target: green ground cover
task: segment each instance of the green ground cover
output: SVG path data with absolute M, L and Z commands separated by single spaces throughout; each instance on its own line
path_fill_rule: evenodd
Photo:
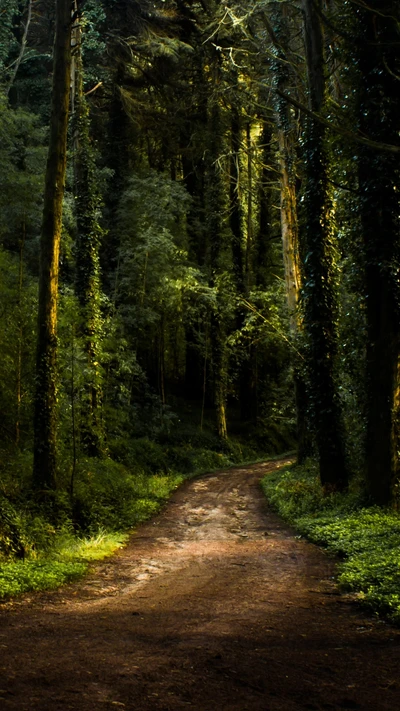
M 104 476 L 102 489 L 97 485 L 88 487 L 81 499 L 78 514 L 86 526 L 74 528 L 73 519 L 65 516 L 63 522 L 53 525 L 43 513 L 17 510 L 8 503 L 2 508 L 7 508 L 7 520 L 4 514 L 0 522 L 0 550 L 2 554 L 0 561 L 0 599 L 7 599 L 26 592 L 53 589 L 80 578 L 87 572 L 91 562 L 107 557 L 124 545 L 129 536 L 127 531 L 155 514 L 184 479 L 183 475 L 173 474 L 146 475 L 140 474 L 131 475 L 125 470 L 120 468 L 120 479 L 113 481 L 111 475 L 108 484 Z M 101 469 L 106 468 L 106 463 L 101 462 Z
M 243 447 L 236 442 L 225 443 L 222 447 L 217 439 L 205 434 L 194 440 L 190 432 L 183 438 L 173 443 L 157 443 L 146 438 L 133 441 L 121 452 L 113 452 L 114 458 L 106 457 L 102 459 L 89 458 L 80 460 L 74 474 L 73 489 L 71 494 L 71 469 L 61 470 L 57 491 L 44 503 L 38 503 L 27 481 L 32 468 L 31 457 L 23 454 L 18 457 L 0 457 L 0 601 L 33 590 L 53 589 L 84 576 L 92 562 L 106 557 L 123 545 L 134 528 L 157 513 L 173 492 L 184 480 L 208 471 L 214 471 L 256 458 L 256 452 Z
M 375 613 L 384 616 L 400 626 L 400 517 L 398 512 L 365 505 L 365 501 L 355 481 L 347 494 L 334 494 L 324 497 L 319 481 L 317 467 L 311 460 L 306 465 L 289 467 L 264 477 L 262 481 L 262 488 L 272 506 L 304 536 L 339 556 L 338 583 L 343 590 L 355 592 L 360 602 Z

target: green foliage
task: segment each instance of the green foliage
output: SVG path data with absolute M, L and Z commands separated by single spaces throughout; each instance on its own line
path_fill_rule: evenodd
M 24 273 L 23 266 L 18 257 L 7 252 L 0 247 L 0 347 L 2 355 L 0 362 L 0 435 L 3 442 L 17 441 L 17 422 L 19 433 L 19 440 L 29 441 L 33 381 L 36 322 L 35 313 L 37 306 L 37 290 L 33 279 Z
M 117 549 L 122 547 L 128 541 L 128 534 L 122 533 L 108 532 L 102 529 L 92 535 L 84 537 L 77 537 L 68 529 L 63 529 L 57 536 L 52 553 L 52 557 L 62 562 L 88 562 L 102 559 L 112 554 Z
M 74 524 L 79 530 L 90 531 L 97 531 L 101 526 L 110 531 L 117 531 L 123 529 L 131 528 L 157 512 L 169 494 L 183 479 L 177 474 L 159 474 L 147 475 L 137 467 L 135 472 L 129 471 L 126 467 L 109 459 L 100 459 L 90 458 L 79 462 L 76 478 L 74 499 L 72 506 L 72 513 Z
M 0 495 L 0 555 L 13 556 L 24 558 L 25 554 L 26 542 L 23 529 L 23 525 L 21 518 L 16 510 L 6 498 Z
M 355 592 L 359 601 L 373 611 L 386 616 L 396 624 L 400 624 L 400 564 L 398 552 L 400 547 L 400 517 L 398 513 L 381 509 L 377 507 L 366 507 L 363 495 L 354 483 L 349 493 L 325 496 L 319 483 L 318 468 L 314 462 L 310 461 L 305 466 L 288 469 L 265 477 L 262 482 L 263 489 L 271 504 L 304 535 L 314 542 L 323 546 L 344 559 L 339 565 L 338 582 L 343 589 Z
M 185 232 L 185 213 L 189 200 L 187 193 L 181 185 L 168 179 L 164 175 L 153 172 L 144 177 L 136 176 L 131 179 L 129 190 L 124 193 L 119 213 L 119 228 L 121 236 L 120 264 L 118 288 L 118 294 L 121 312 L 132 335 L 143 336 L 145 331 L 147 339 L 157 336 L 161 322 L 176 318 L 181 319 L 183 284 L 187 289 L 193 279 L 193 270 L 187 269 L 187 255 L 184 247 L 186 239 Z M 185 285 L 185 279 L 187 272 L 189 277 Z
M 110 555 L 125 544 L 128 536 L 122 533 L 117 534 L 100 531 L 94 535 L 82 538 L 74 536 L 72 531 L 65 527 L 57 532 L 53 530 L 53 539 L 51 548 L 44 552 L 36 552 L 37 559 L 31 555 L 30 559 L 23 562 L 6 562 L 0 563 L 0 599 L 12 597 L 29 591 L 54 589 L 80 578 L 87 572 L 89 563 L 103 558 Z M 45 527 L 45 522 L 41 520 L 41 525 Z
M 105 24 L 106 16 L 103 3 L 98 0 L 86 0 L 84 10 L 81 22 L 83 31 L 82 53 L 85 65 L 85 83 L 89 91 L 100 81 L 104 81 L 107 75 L 107 71 L 103 61 L 103 57 L 106 50 L 106 45 L 104 38 L 106 29 Z
M 153 474 L 166 471 L 166 456 L 163 447 L 159 444 L 147 438 L 139 438 L 130 440 L 123 454 L 123 460 L 126 465 L 135 470 L 140 469 L 146 474 Z
M 0 26 L 0 84 L 4 83 L 7 77 L 7 71 L 10 58 L 17 48 L 17 44 L 15 36 L 13 32 L 14 19 L 19 12 L 19 4 L 18 0 L 0 0 L 0 15 L 1 19 Z
M 5 97 L 0 92 L 0 161 L 2 168 L 0 175 L 0 239 L 14 250 L 24 234 L 27 239 L 37 238 L 40 230 L 44 171 L 46 152 L 45 145 L 45 131 L 40 125 L 38 117 L 21 108 L 15 110 L 10 108 Z
M 77 579 L 83 575 L 87 569 L 86 563 L 66 563 L 55 561 L 49 562 L 33 561 L 0 564 L 0 599 L 15 596 L 30 591 L 45 589 L 52 589 L 57 588 L 66 583 Z

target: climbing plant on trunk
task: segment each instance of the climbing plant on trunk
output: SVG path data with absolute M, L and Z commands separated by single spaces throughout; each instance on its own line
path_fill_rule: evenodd
M 34 403 L 34 451 L 33 482 L 36 488 L 44 490 L 54 488 L 56 483 L 56 438 L 57 416 L 57 320 L 59 257 L 62 221 L 62 209 L 66 164 L 67 130 L 68 124 L 71 54 L 71 0 L 56 0 L 56 28 L 54 48 L 52 98 L 50 133 L 48 157 L 46 171 L 42 229 L 41 233 L 38 320 L 38 334 L 36 364 L 36 383 Z
M 77 227 L 76 255 L 76 293 L 79 301 L 81 313 L 81 322 L 80 327 L 86 355 L 86 373 L 84 390 L 82 398 L 81 440 L 86 452 L 92 456 L 98 456 L 102 450 L 104 438 L 101 413 L 102 381 L 100 358 L 102 326 L 102 318 L 100 306 L 101 296 L 99 252 L 102 233 L 99 223 L 99 216 L 101 201 L 97 185 L 94 152 L 91 140 L 89 108 L 83 88 L 82 35 L 79 24 L 74 29 L 74 45 L 72 75 L 73 99 L 74 114 L 73 121 L 74 185 Z M 79 12 L 78 3 L 74 4 Z
M 346 489 L 348 479 L 345 458 L 340 404 L 335 376 L 335 360 L 337 349 L 336 316 L 336 297 L 334 271 L 334 255 L 333 236 L 330 223 L 330 206 L 327 184 L 327 158 L 325 146 L 325 127 L 310 114 L 306 119 L 304 150 L 304 176 L 303 221 L 301 234 L 303 258 L 304 283 L 303 287 L 304 303 L 304 322 L 308 343 L 308 355 L 312 403 L 320 468 L 321 483 L 328 491 Z M 324 43 L 320 19 L 314 0 L 303 0 L 304 31 L 308 84 L 309 106 L 312 112 L 317 114 L 323 110 L 325 94 L 324 57 Z
M 297 429 L 297 450 L 299 464 L 303 462 L 312 453 L 313 445 L 309 411 L 310 407 L 304 358 L 300 352 L 300 343 L 303 339 L 303 329 L 300 305 L 301 273 L 299 246 L 299 234 L 296 177 L 298 158 L 296 152 L 296 145 L 298 130 L 298 123 L 289 104 L 284 97 L 296 83 L 290 51 L 291 34 L 289 9 L 285 3 L 274 3 L 271 12 L 274 49 L 274 59 L 272 63 L 274 94 L 274 120 L 279 149 L 278 158 L 280 177 L 280 210 L 283 259 L 291 339 L 293 347 L 293 358 Z

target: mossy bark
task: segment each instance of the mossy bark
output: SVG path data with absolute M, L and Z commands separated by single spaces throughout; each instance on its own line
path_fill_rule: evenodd
M 71 0 L 56 0 L 56 31 L 54 49 L 52 101 L 50 133 L 48 157 L 46 169 L 43 217 L 40 247 L 40 263 L 37 352 L 36 361 L 36 384 L 34 404 L 34 452 L 33 481 L 35 488 L 44 490 L 55 488 L 56 478 L 57 379 L 57 320 L 59 257 L 62 223 L 62 210 L 66 165 L 67 130 L 68 124 L 71 55 Z
M 83 68 L 81 46 L 81 32 L 79 26 L 75 31 L 75 48 L 73 60 L 72 85 L 74 89 L 73 141 L 75 182 L 75 199 L 77 224 L 76 255 L 76 293 L 79 301 L 81 314 L 81 332 L 87 359 L 85 384 L 82 398 L 81 441 L 86 452 L 91 456 L 100 456 L 104 449 L 104 437 L 102 417 L 102 384 L 100 347 L 102 324 L 102 316 L 100 307 L 101 295 L 99 249 L 100 251 L 101 231 L 98 220 L 100 205 L 100 197 L 96 182 L 96 168 L 91 141 L 89 107 L 83 91 Z

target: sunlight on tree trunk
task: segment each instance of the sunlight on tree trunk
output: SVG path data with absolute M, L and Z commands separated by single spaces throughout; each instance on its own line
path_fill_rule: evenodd
M 56 333 L 57 321 L 59 257 L 62 221 L 62 207 L 66 166 L 66 150 L 69 104 L 71 49 L 71 0 L 58 0 L 56 6 L 56 29 L 54 53 L 52 103 L 49 150 L 46 171 L 43 217 L 40 251 L 40 269 L 38 323 L 38 337 L 36 367 L 36 387 L 34 407 L 34 454 L 33 483 L 38 490 L 54 489 L 56 482 L 56 435 L 57 413 L 57 337 Z

